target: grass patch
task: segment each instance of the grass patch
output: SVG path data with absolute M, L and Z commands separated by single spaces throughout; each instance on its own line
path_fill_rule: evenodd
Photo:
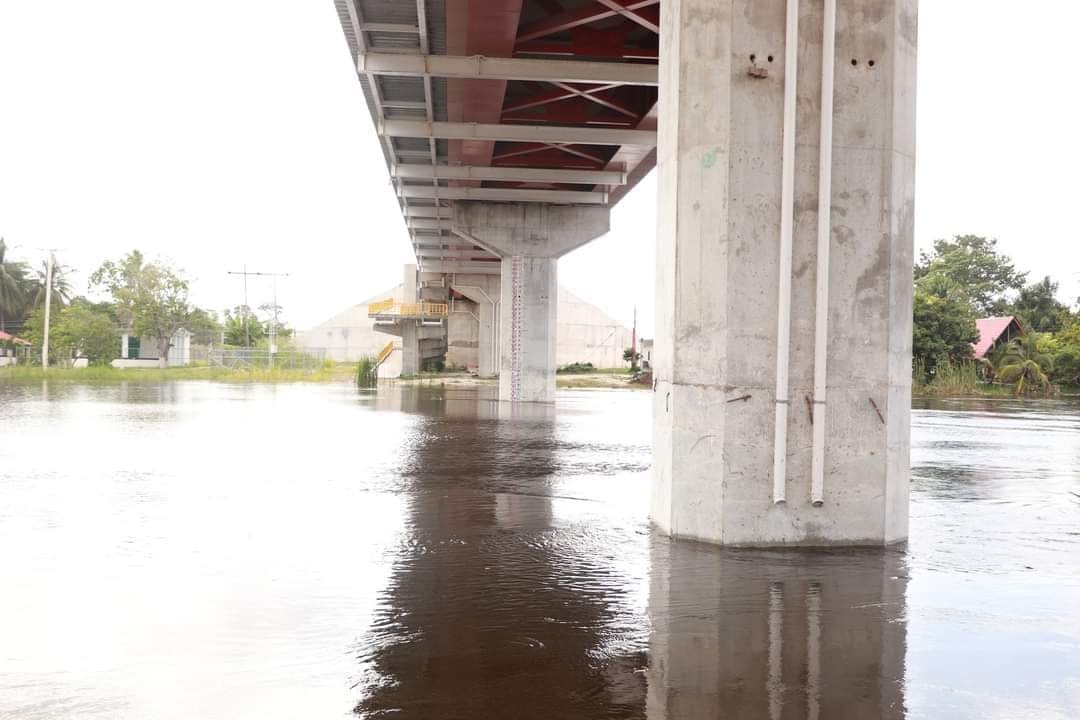
M 361 387 L 376 387 L 378 380 L 378 363 L 376 358 L 372 356 L 364 356 L 360 360 L 357 366 L 356 379 L 357 384 Z
M 945 363 L 937 366 L 933 375 L 929 376 L 922 367 L 917 365 L 913 376 L 912 395 L 917 398 L 948 398 L 981 397 L 1001 398 L 1014 396 L 1012 386 L 984 382 L 981 378 L 978 366 L 974 363 L 968 362 L 959 364 Z
M 36 382 L 44 380 L 82 384 L 104 384 L 124 382 L 139 383 L 155 383 L 196 380 L 236 383 L 334 382 L 351 380 L 356 374 L 356 364 L 340 364 L 309 370 L 278 368 L 270 369 L 266 368 L 234 369 L 217 366 L 198 365 L 169 368 L 114 368 L 110 366 L 102 366 L 83 368 L 50 368 L 46 370 L 39 367 L 18 366 L 0 368 L 0 382 Z

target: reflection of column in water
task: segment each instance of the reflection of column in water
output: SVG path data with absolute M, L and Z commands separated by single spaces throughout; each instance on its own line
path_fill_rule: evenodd
M 905 584 L 901 554 L 879 551 L 813 552 L 720 550 L 699 544 L 654 542 L 649 610 L 652 623 L 648 717 L 652 720 L 734 717 L 798 720 L 828 718 L 900 718 L 904 717 L 903 680 L 906 631 L 903 621 Z
M 808 707 L 807 720 L 817 720 L 820 714 L 819 693 L 821 650 L 820 646 L 821 630 L 821 588 L 819 583 L 811 582 L 807 590 L 806 603 L 808 625 L 807 650 L 807 674 L 806 695 Z
M 769 698 L 769 714 L 770 720 L 780 720 L 780 715 L 783 705 L 782 649 L 783 637 L 783 607 L 784 599 L 782 583 L 775 582 L 770 585 L 769 594 L 769 637 L 768 660 L 769 667 L 767 691 Z

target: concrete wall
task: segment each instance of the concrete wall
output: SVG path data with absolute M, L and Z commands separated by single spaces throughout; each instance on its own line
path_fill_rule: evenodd
M 561 366 L 575 362 L 588 362 L 599 368 L 624 368 L 628 365 L 622 358 L 624 350 L 630 347 L 632 332 L 596 307 L 560 286 L 558 298 L 558 334 L 556 358 L 557 365 Z
M 600 368 L 621 368 L 627 365 L 622 358 L 623 351 L 631 345 L 631 330 L 623 326 L 597 308 L 561 286 L 558 291 L 556 362 L 558 367 L 575 362 L 589 362 Z M 474 302 L 459 299 L 453 302 L 450 316 L 447 364 L 454 367 L 469 368 L 478 365 L 480 308 Z M 499 294 L 496 283 L 495 295 Z
M 390 298 L 402 303 L 402 286 L 398 285 L 346 309 L 316 326 L 297 334 L 296 341 L 297 346 L 302 349 L 325 349 L 327 358 L 336 362 L 356 362 L 364 355 L 376 355 L 392 338 L 388 335 L 374 330 L 374 321 L 368 317 L 368 304 Z
M 907 522 L 913 215 L 916 0 L 849 0 L 839 3 L 836 57 L 827 394 L 824 506 L 813 508 L 810 499 L 812 429 L 806 400 L 813 397 L 818 166 L 822 53 L 822 4 L 801 4 L 795 172 L 795 206 L 790 367 L 788 427 L 786 505 L 772 504 L 772 481 L 778 305 L 777 301 L 784 90 L 785 2 L 781 0 L 686 0 L 662 5 L 658 171 L 657 327 L 655 347 L 654 522 L 674 535 L 730 544 L 883 544 L 906 538 Z
M 622 357 L 623 350 L 631 345 L 631 331 L 591 304 L 563 288 L 559 288 L 556 361 L 559 366 L 574 362 L 589 362 L 600 368 L 626 367 Z M 374 321 L 367 316 L 367 304 L 391 297 L 400 301 L 401 290 L 399 286 L 341 312 L 325 322 L 297 335 L 297 345 L 302 348 L 325 348 L 328 358 L 338 362 L 355 361 L 365 354 L 377 354 L 393 336 L 374 330 Z M 480 340 L 479 323 L 484 312 L 491 312 L 491 304 L 484 303 L 485 308 L 463 296 L 452 300 L 448 322 L 446 362 L 448 367 L 475 370 L 479 367 Z M 499 276 L 457 274 L 446 284 L 465 289 L 483 300 L 484 296 L 498 300 L 500 293 Z M 441 301 L 447 291 L 429 285 L 420 289 L 421 296 L 430 301 Z M 383 378 L 397 376 L 388 364 L 381 374 Z M 433 282 L 433 278 L 424 276 L 421 281 Z M 495 307 L 497 328 L 499 307 Z

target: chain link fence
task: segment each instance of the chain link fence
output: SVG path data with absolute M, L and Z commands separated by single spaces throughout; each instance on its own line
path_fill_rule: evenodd
M 326 363 L 326 350 L 321 348 L 309 348 L 302 351 L 295 350 L 279 351 L 272 354 L 267 349 L 245 348 L 211 348 L 192 348 L 192 360 L 197 363 L 203 360 L 211 367 L 222 367 L 241 370 L 262 369 L 302 370 L 314 371 L 323 368 Z

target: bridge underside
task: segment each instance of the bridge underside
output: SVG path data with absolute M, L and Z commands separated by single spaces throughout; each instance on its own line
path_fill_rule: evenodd
M 654 351 L 654 522 L 672 535 L 736 545 L 887 544 L 907 537 L 914 169 L 914 101 L 918 0 L 336 0 L 422 273 L 444 273 L 483 309 L 480 335 L 495 345 L 488 368 L 500 377 L 500 398 L 510 401 L 553 400 L 557 257 L 607 231 L 609 210 L 642 176 L 658 165 L 657 324 Z

